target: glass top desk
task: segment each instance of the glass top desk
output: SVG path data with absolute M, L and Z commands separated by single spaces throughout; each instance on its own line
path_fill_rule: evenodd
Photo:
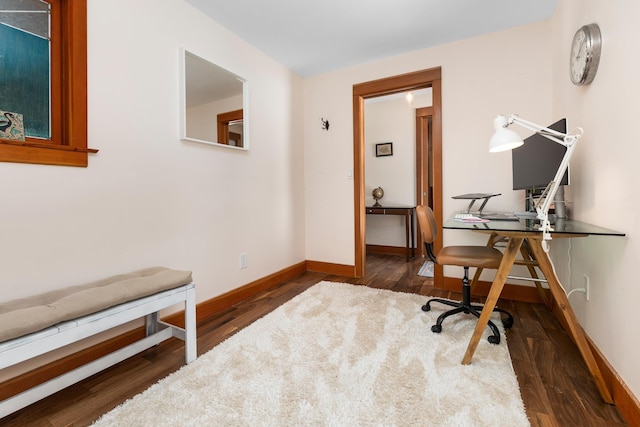
M 443 229 L 458 229 L 485 232 L 491 234 L 492 238 L 499 237 L 507 240 L 507 245 L 500 265 L 490 289 L 483 309 L 467 348 L 462 363 L 469 364 L 480 340 L 518 254 L 525 240 L 531 252 L 548 283 L 550 292 L 560 311 L 569 329 L 569 333 L 574 340 L 592 376 L 604 401 L 611 404 L 613 400 L 602 374 L 594 358 L 583 331 L 577 320 L 566 295 L 555 273 L 551 260 L 542 245 L 542 234 L 536 226 L 536 219 L 523 218 L 518 221 L 463 222 L 454 220 L 452 215 L 443 225 Z M 590 235 L 611 236 L 625 236 L 623 233 L 578 221 L 563 219 L 559 219 L 551 226 L 555 229 L 551 234 L 553 238 L 586 237 Z

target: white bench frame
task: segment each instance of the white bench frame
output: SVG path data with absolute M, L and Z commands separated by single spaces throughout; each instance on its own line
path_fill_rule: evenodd
M 195 283 L 189 283 L 182 286 L 120 304 L 116 306 L 53 326 L 43 330 L 0 343 L 0 370 L 131 321 L 145 317 L 145 325 L 146 337 L 100 358 L 0 402 L 0 418 L 1 418 L 126 359 L 171 337 L 175 337 L 185 341 L 185 360 L 188 365 L 197 358 L 196 328 Z M 184 301 L 185 328 L 181 328 L 159 320 L 159 311 Z

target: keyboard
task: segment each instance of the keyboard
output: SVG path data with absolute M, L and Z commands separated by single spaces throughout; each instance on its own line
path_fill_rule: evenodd
M 488 221 L 490 220 L 481 218 L 469 213 L 456 213 L 454 216 L 454 220 L 464 222 L 490 222 Z

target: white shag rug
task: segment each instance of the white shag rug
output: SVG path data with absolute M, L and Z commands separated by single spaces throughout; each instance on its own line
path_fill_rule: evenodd
M 486 332 L 476 351 L 471 365 L 464 366 L 460 364 L 475 325 L 474 317 L 459 315 L 448 318 L 440 334 L 431 333 L 430 327 L 445 307 L 434 303 L 430 312 L 420 310 L 427 297 L 340 283 L 320 282 L 231 337 L 197 359 L 101 417 L 94 426 L 293 426 L 305 425 L 344 426 L 529 426 L 503 333 L 500 345 L 488 344 Z

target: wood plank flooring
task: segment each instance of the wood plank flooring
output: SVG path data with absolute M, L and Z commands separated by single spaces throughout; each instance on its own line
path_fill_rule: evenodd
M 528 415 L 532 426 L 604 426 L 611 427 L 627 425 L 614 406 L 603 403 L 577 349 L 553 315 L 542 306 L 501 300 L 499 305 L 512 312 L 515 319 L 513 328 L 506 333 L 512 360 Z M 83 426 L 91 424 L 98 417 L 182 366 L 184 357 L 182 341 L 170 340 L 154 348 L 121 363 L 0 420 L 0 426 Z M 344 282 L 423 295 L 459 299 L 460 295 L 434 289 L 432 280 L 416 275 L 424 260 L 419 258 L 406 263 L 403 256 L 367 255 L 367 276 L 357 279 L 314 273 L 306 273 L 291 281 L 275 286 L 199 323 L 198 328 L 198 353 L 202 354 L 236 332 L 321 280 Z M 445 321 L 443 333 L 447 333 Z

